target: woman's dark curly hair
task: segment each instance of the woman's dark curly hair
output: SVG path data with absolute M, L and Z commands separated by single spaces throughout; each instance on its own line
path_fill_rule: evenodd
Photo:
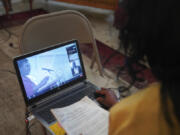
M 125 49 L 129 56 L 136 61 L 143 60 L 146 56 L 153 73 L 161 83 L 161 99 L 162 109 L 164 113 L 165 118 L 168 123 L 170 127 L 173 127 L 173 123 L 168 110 L 167 103 L 167 99 L 170 98 L 172 102 L 174 107 L 174 111 L 175 115 L 180 123 L 180 53 L 179 49 L 180 43 L 180 28 L 179 30 L 180 22 L 180 13 L 177 0 L 128 0 L 128 4 L 126 6 L 126 10 L 128 17 L 127 23 L 124 27 L 120 29 L 120 39 L 124 49 Z

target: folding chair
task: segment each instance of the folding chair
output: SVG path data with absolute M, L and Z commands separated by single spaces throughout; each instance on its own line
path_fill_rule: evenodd
M 71 10 L 63 10 L 65 11 L 61 11 L 43 15 L 37 16 L 34 17 L 30 19 L 25 23 L 23 31 L 21 36 L 20 43 L 20 47 L 21 53 L 25 53 L 29 52 L 46 47 L 50 45 L 56 44 L 62 42 L 74 39 L 77 39 L 81 45 L 84 45 L 88 43 L 92 44 L 93 48 L 93 56 L 91 64 L 91 67 L 93 67 L 93 64 L 96 60 L 98 67 L 98 68 L 100 75 L 103 75 L 103 70 L 99 56 L 98 50 L 96 44 L 95 38 L 94 38 L 90 22 L 88 20 L 84 15 L 79 12 Z

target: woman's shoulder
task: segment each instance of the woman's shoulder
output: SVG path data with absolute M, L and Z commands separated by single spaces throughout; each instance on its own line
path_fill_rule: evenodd
M 126 133 L 126 135 L 133 134 L 133 132 L 138 132 L 136 133 L 142 134 L 149 130 L 149 128 L 154 129 L 148 133 L 156 133 L 158 125 L 157 125 L 159 117 L 160 105 L 160 84 L 158 83 L 154 83 L 146 88 L 124 99 L 111 108 L 110 113 L 110 126 L 109 133 L 114 135 Z M 142 124 L 144 124 L 144 127 L 142 131 L 142 128 Z M 126 129 L 130 129 L 128 131 L 128 133 Z
M 134 94 L 128 97 L 123 99 L 113 107 L 111 108 L 111 112 L 116 110 L 120 110 L 122 107 L 122 109 L 124 108 L 135 109 L 137 105 L 138 106 L 141 105 L 146 106 L 148 104 L 152 104 L 150 103 L 157 102 L 155 103 L 159 102 L 160 98 L 160 83 L 154 83 L 150 85 L 144 89 L 140 90 Z

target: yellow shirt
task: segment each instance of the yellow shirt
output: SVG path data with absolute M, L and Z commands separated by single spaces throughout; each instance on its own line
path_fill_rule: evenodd
M 160 104 L 160 84 L 158 83 L 154 83 L 147 88 L 129 97 L 124 99 L 111 108 L 110 112 L 109 129 L 109 135 L 171 135 L 171 132 L 166 121 L 165 121 Z M 179 128 L 176 122 L 176 134 L 180 134 Z

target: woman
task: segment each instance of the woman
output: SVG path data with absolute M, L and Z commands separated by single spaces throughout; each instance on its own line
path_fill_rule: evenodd
M 180 134 L 180 82 L 179 78 L 180 74 L 180 53 L 179 49 L 180 41 L 180 31 L 179 27 L 180 23 L 180 13 L 178 5 L 177 0 L 128 0 L 127 8 L 128 20 L 127 25 L 120 30 L 121 34 L 120 39 L 127 54 L 136 61 L 143 60 L 147 59 L 153 73 L 159 81 L 151 85 L 145 89 L 117 103 L 117 101 L 113 94 L 107 90 L 104 89 L 98 92 L 99 93 L 105 95 L 105 98 L 100 97 L 96 99 L 101 103 L 109 107 L 113 106 L 110 111 L 109 132 L 110 135 L 169 135 L 175 135 Z M 117 104 L 114 106 L 112 105 Z

